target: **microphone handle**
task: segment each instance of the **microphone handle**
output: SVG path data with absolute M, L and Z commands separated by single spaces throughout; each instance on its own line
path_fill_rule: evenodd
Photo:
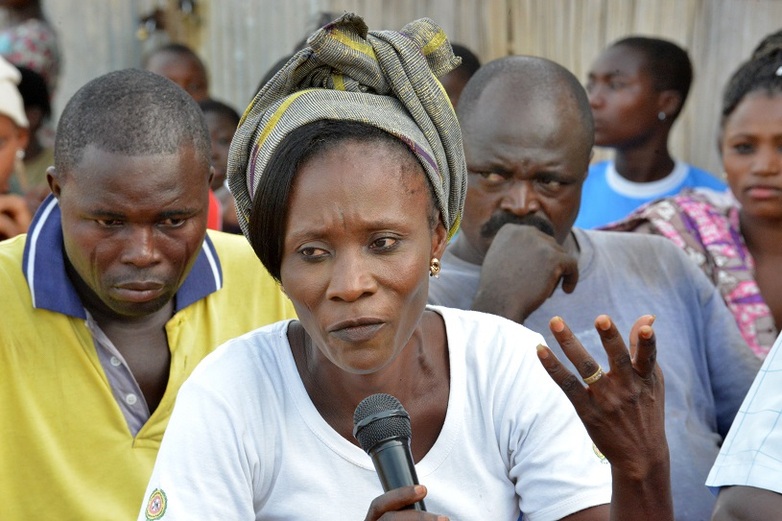
M 370 455 L 385 492 L 396 488 L 419 484 L 409 444 L 409 438 L 396 438 L 383 441 L 374 446 Z M 403 509 L 407 510 L 427 511 L 422 500 Z

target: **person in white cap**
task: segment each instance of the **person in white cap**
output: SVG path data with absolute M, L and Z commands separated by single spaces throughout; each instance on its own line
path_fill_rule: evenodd
M 30 212 L 25 201 L 22 197 L 9 194 L 9 180 L 17 164 L 21 163 L 29 136 L 28 121 L 25 114 L 23 101 L 17 87 L 21 78 L 20 72 L 12 65 L 0 56 L 0 240 L 8 238 L 25 232 L 31 220 Z

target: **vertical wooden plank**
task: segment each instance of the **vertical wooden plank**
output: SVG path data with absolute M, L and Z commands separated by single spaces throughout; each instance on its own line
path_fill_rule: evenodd
M 696 74 L 689 100 L 671 136 L 671 148 L 677 157 L 714 171 L 721 171 L 715 145 L 721 92 L 728 77 L 763 36 L 779 28 L 782 17 L 782 0 L 342 0 L 198 0 L 201 25 L 191 35 L 210 70 L 213 96 L 243 110 L 266 70 L 314 28 L 311 22 L 320 11 L 354 11 L 364 15 L 370 27 L 398 29 L 414 18 L 429 16 L 442 25 L 451 39 L 470 46 L 484 62 L 511 53 L 540 55 L 558 61 L 583 81 L 592 62 L 608 43 L 627 34 L 638 33 L 672 39 L 689 50 Z M 55 118 L 74 91 L 93 77 L 111 70 L 138 65 L 145 45 L 136 38 L 137 19 L 157 6 L 167 6 L 170 0 L 79 0 L 79 10 L 64 0 L 43 0 L 44 10 L 58 32 L 64 56 L 63 72 L 54 105 Z
M 579 36 L 573 44 L 578 50 L 572 71 L 580 80 L 585 81 L 592 63 L 607 44 L 606 24 L 607 0 L 588 0 L 582 3 L 582 9 L 579 24 L 581 28 Z
M 141 3 L 131 3 L 120 0 L 110 0 L 85 2 L 79 9 L 74 9 L 70 3 L 44 0 L 43 5 L 46 16 L 57 32 L 61 51 L 63 55 L 62 69 L 58 88 L 53 103 L 55 120 L 67 101 L 83 84 L 101 74 L 114 70 L 137 65 L 140 59 L 141 51 L 141 44 L 136 38 L 136 26 L 141 7 L 147 7 Z M 84 17 L 84 12 L 90 12 L 90 17 Z
M 633 32 L 633 22 L 637 1 L 617 0 L 607 0 L 605 5 L 606 37 L 608 42 L 612 41 L 620 37 Z
M 692 32 L 692 52 L 698 75 L 690 103 L 695 119 L 688 152 L 693 161 L 715 173 L 722 173 L 722 168 L 716 146 L 716 140 L 719 129 L 721 98 L 724 87 L 729 78 L 742 62 L 747 59 L 754 48 L 764 36 L 779 29 L 782 19 L 782 2 L 775 0 L 755 0 L 751 2 L 737 2 L 733 0 L 706 0 L 699 5 L 700 10 L 694 18 Z
M 476 18 L 481 20 L 481 38 L 478 48 L 483 63 L 490 61 L 500 56 L 507 55 L 510 49 L 509 42 L 511 38 L 509 20 L 512 15 L 512 10 L 507 4 L 506 0 L 492 0 L 485 2 L 485 10 L 479 11 Z

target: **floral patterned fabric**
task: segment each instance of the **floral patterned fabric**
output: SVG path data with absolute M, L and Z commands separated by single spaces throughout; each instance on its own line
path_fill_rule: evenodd
M 754 261 L 743 240 L 739 225 L 739 209 L 735 201 L 725 195 L 706 190 L 685 190 L 676 196 L 655 201 L 640 208 L 622 221 L 608 225 L 605 229 L 657 234 L 668 238 L 689 255 L 715 284 L 735 318 L 745 340 L 758 357 L 765 358 L 778 334 L 771 311 L 764 301 L 754 278 Z
M 49 24 L 39 19 L 29 19 L 20 24 L 7 27 L 0 30 L 0 54 L 16 66 L 24 66 L 41 75 L 46 81 L 50 96 L 54 96 L 60 72 L 61 58 L 56 34 Z

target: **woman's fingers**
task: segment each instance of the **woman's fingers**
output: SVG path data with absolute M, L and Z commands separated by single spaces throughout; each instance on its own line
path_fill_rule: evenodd
M 590 385 L 597 383 L 603 375 L 603 370 L 575 336 L 566 324 L 562 318 L 557 316 L 552 318 L 549 324 L 550 329 L 567 357 L 573 364 L 576 369 L 583 380 Z
M 648 462 L 641 454 L 651 454 L 657 457 L 667 457 L 664 430 L 664 394 L 662 373 L 655 361 L 656 348 L 652 324 L 655 318 L 650 315 L 638 318 L 630 334 L 632 357 L 612 320 L 607 315 L 599 315 L 595 321 L 595 326 L 608 359 L 609 367 L 601 369 L 560 317 L 554 317 L 550 322 L 550 329 L 567 357 L 577 369 L 578 374 L 572 374 L 546 346 L 538 346 L 538 357 L 550 376 L 563 390 L 573 405 L 597 447 L 613 465 L 632 470 Z
M 613 377 L 617 378 L 626 383 L 632 381 L 633 373 L 632 360 L 625 343 L 621 335 L 613 322 L 608 315 L 599 315 L 595 320 L 594 325 L 599 335 L 609 363 L 609 368 Z
M 413 510 L 403 510 L 404 508 L 424 499 L 427 493 L 426 488 L 422 485 L 411 485 L 390 490 L 373 500 L 364 521 L 444 521 L 448 521 L 447 517 L 425 512 Z
M 629 338 L 630 342 L 630 355 L 635 373 L 647 380 L 652 374 L 656 366 L 656 340 L 652 326 L 655 320 L 655 315 L 645 315 L 636 320 L 631 329 Z
M 548 347 L 541 345 L 537 345 L 537 353 L 540 361 L 552 379 L 563 391 L 568 398 L 573 404 L 577 411 L 588 405 L 588 400 L 587 392 L 579 378 L 568 370 L 557 358 Z
M 630 350 L 629 351 L 621 335 L 608 315 L 599 315 L 595 321 L 595 327 L 599 335 L 609 363 L 608 369 L 601 367 L 578 340 L 561 317 L 556 316 L 551 319 L 549 327 L 566 356 L 573 364 L 584 383 L 592 387 L 599 388 L 599 383 L 610 370 L 611 378 L 627 385 L 632 382 L 636 374 L 647 380 L 652 374 L 656 366 L 656 342 L 652 326 L 656 317 L 652 315 L 641 316 L 634 324 L 629 335 Z M 567 378 L 571 373 L 560 364 L 552 354 L 553 360 L 544 365 L 559 384 L 568 383 Z

